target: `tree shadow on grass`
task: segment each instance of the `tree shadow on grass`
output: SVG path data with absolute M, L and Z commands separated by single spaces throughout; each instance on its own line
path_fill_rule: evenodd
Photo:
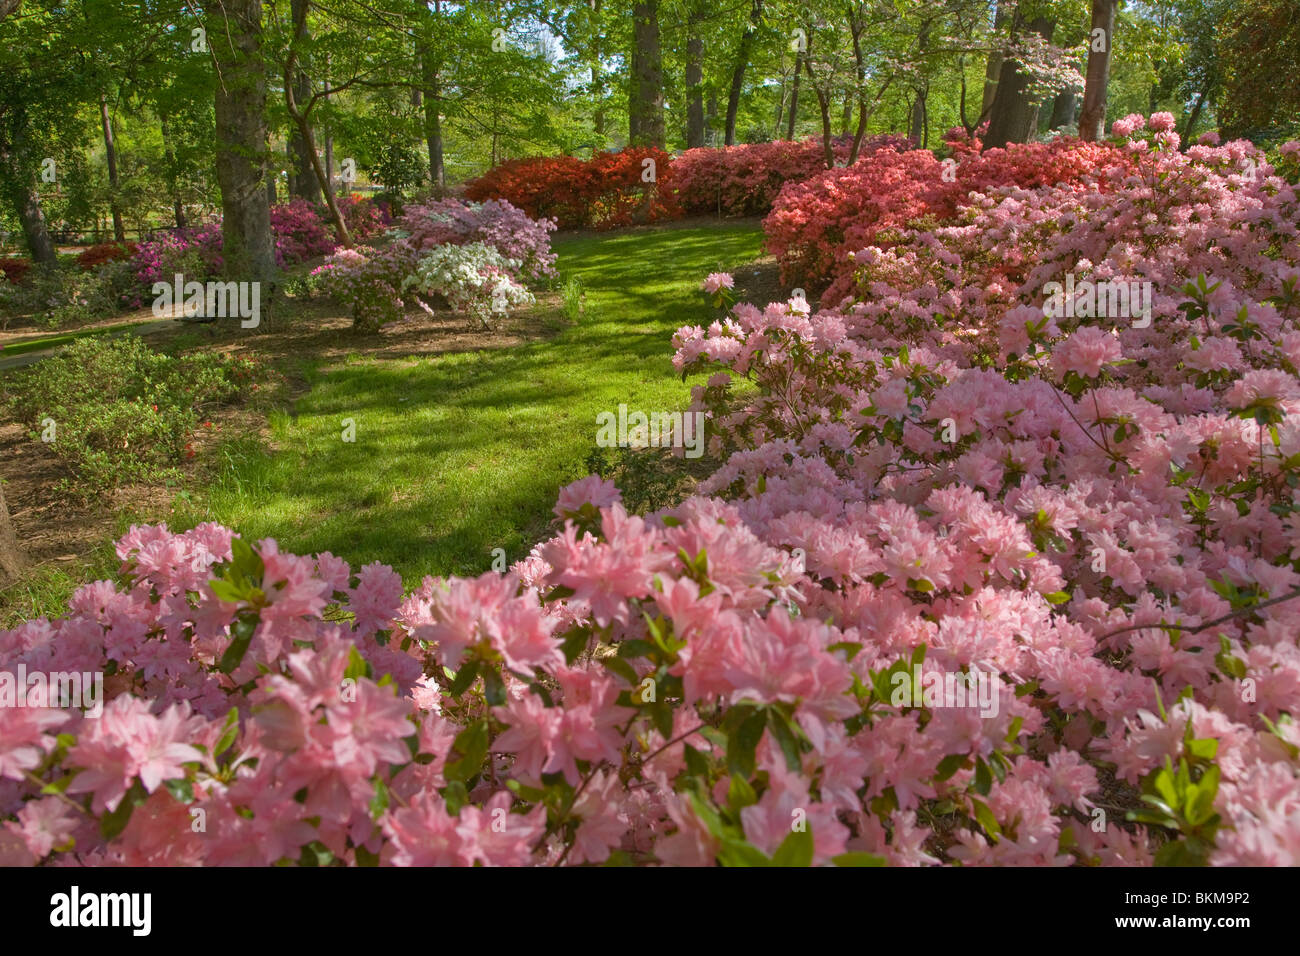
M 510 562 L 520 559 L 545 528 L 559 487 L 585 474 L 583 463 L 595 442 L 595 415 L 624 403 L 648 411 L 684 408 L 690 395 L 671 365 L 671 333 L 683 324 L 707 324 L 718 316 L 696 290 L 704 274 L 727 264 L 738 266 L 757 256 L 759 236 L 750 226 L 655 232 L 557 243 L 561 274 L 579 276 L 587 295 L 588 315 L 550 336 L 513 346 L 400 361 L 364 360 L 318 369 L 293 414 L 275 424 L 276 452 L 246 453 L 220 476 L 211 493 L 216 516 L 254 537 L 275 536 L 286 549 L 304 553 L 330 551 L 359 565 L 378 560 L 397 568 L 410 583 L 426 574 L 477 574 L 490 568 L 494 548 L 504 549 Z

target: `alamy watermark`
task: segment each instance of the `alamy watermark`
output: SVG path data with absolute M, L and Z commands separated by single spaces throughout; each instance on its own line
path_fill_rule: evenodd
M 242 328 L 256 328 L 260 323 L 260 282 L 185 281 L 183 274 L 175 274 L 174 283 L 159 282 L 153 283 L 152 290 L 155 297 L 152 308 L 153 315 L 162 319 L 175 316 L 177 307 L 181 308 L 181 315 L 192 318 L 217 318 L 238 317 Z
M 28 671 L 25 664 L 19 663 L 14 671 L 0 670 L 0 708 L 17 708 L 74 707 L 84 710 L 86 717 L 97 719 L 102 715 L 104 702 L 104 672 Z
M 999 694 L 1002 682 L 991 672 L 974 669 L 964 673 L 936 670 L 917 666 L 910 671 L 895 672 L 890 679 L 892 684 L 891 705 L 898 707 L 954 708 L 978 708 L 982 718 L 996 717 L 999 712 Z
M 619 404 L 617 413 L 606 411 L 596 415 L 597 432 L 596 445 L 603 448 L 622 447 L 684 448 L 684 457 L 694 459 L 703 456 L 705 417 L 703 412 L 657 412 L 629 411 L 627 404 Z
M 1132 318 L 1132 328 L 1146 328 L 1151 324 L 1152 286 L 1151 281 L 1085 280 L 1078 283 L 1073 273 L 1066 273 L 1064 284 L 1055 281 L 1046 283 L 1042 289 L 1047 298 L 1043 312 L 1055 318 Z

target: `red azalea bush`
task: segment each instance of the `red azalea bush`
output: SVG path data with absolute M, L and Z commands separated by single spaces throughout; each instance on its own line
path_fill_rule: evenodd
M 587 224 L 587 197 L 594 188 L 594 172 L 586 161 L 575 157 L 562 156 L 558 157 L 530 157 L 505 161 L 465 185 L 465 197 L 474 201 L 502 199 L 523 210 L 534 219 L 550 218 L 562 228 L 579 228 Z
M 851 167 L 825 170 L 805 182 L 788 185 L 781 191 L 763 224 L 767 249 L 781 260 L 783 280 L 825 290 L 825 302 L 837 302 L 852 289 L 853 253 L 873 244 L 888 245 L 882 234 L 925 216 L 940 221 L 950 220 L 961 199 L 973 191 L 1014 184 L 1030 188 L 1065 181 L 1087 182 L 1113 163 L 1127 164 L 1126 155 L 1111 144 L 1084 144 L 1075 139 L 1063 138 L 1047 143 L 1016 144 L 979 153 L 959 148 L 949 160 L 939 161 L 928 151 L 878 151 Z
M 687 214 L 748 216 L 768 213 L 783 185 L 807 180 L 826 170 L 824 147 L 820 137 L 800 141 L 781 141 L 716 148 L 704 147 L 687 150 L 674 159 L 673 175 L 677 202 Z M 905 138 L 890 133 L 863 139 L 859 154 L 860 160 L 882 150 L 895 151 L 908 149 L 911 143 Z M 852 137 L 842 136 L 832 141 L 836 163 L 845 163 L 851 151 Z
M 29 259 L 10 257 L 8 258 L 0 258 L 0 272 L 6 281 L 13 284 L 20 284 L 32 265 Z
M 0 862 L 65 864 L 495 864 L 1294 865 L 1300 862 L 1300 200 L 1295 182 L 1245 142 L 1182 152 L 1160 114 L 1094 185 L 1002 186 L 959 203 L 951 227 L 909 230 L 890 250 L 874 248 L 861 264 L 862 302 L 810 315 L 806 302 L 735 307 L 725 320 L 677 332 L 676 368 L 715 373 L 694 395 L 723 464 L 691 500 L 645 517 L 628 516 L 613 485 L 592 477 L 565 488 L 555 509 L 564 527 L 508 573 L 426 581 L 408 594 L 392 569 L 249 544 L 220 526 L 135 528 L 119 542 L 120 577 L 81 588 L 64 617 L 0 632 L 0 662 L 7 671 L 105 673 L 106 705 L 61 708 L 28 687 L 27 707 L 0 707 Z M 1065 272 L 1084 282 L 1151 282 L 1148 314 L 1090 319 L 1079 287 L 1066 310 L 1046 290 Z
M 465 196 L 473 201 L 503 199 L 535 219 L 551 218 L 562 228 L 608 228 L 676 217 L 670 183 L 672 157 L 663 151 L 652 147 L 630 147 L 618 152 L 602 152 L 585 161 L 575 157 L 536 157 L 507 161 L 467 184 Z
M 89 270 L 109 262 L 132 258 L 138 249 L 138 244 L 133 242 L 115 243 L 98 244 L 87 248 L 76 257 L 77 265 L 84 270 Z

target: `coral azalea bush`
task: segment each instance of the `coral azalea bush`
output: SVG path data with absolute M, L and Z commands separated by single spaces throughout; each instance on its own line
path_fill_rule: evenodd
M 0 709 L 0 850 L 10 862 L 168 864 L 839 864 L 1294 864 L 1300 862 L 1300 498 L 1300 207 L 1294 166 L 1274 168 L 1244 142 L 1181 152 L 1159 113 L 1092 182 L 999 187 L 958 201 L 949 227 L 907 231 L 888 249 L 868 248 L 856 265 L 854 302 L 810 315 L 806 301 L 733 307 L 726 319 L 677 332 L 677 368 L 713 373 L 694 393 L 722 465 L 694 498 L 643 518 L 626 513 L 614 485 L 592 477 L 565 488 L 555 508 L 563 527 L 508 573 L 426 581 L 408 594 L 390 568 L 289 554 L 210 524 L 182 534 L 138 526 L 118 543 L 122 575 L 79 590 L 66 617 L 0 632 L 5 669 L 107 673 L 103 715 L 41 702 Z M 1119 281 L 1152 284 L 1131 314 L 1098 313 L 1096 289 Z M 732 394 L 737 376 L 757 386 Z
M 801 182 L 794 182 L 782 189 L 763 225 L 768 250 L 780 259 L 784 280 L 826 290 L 824 301 L 835 304 L 851 289 L 855 252 L 872 245 L 887 246 L 893 238 L 890 233 L 924 217 L 939 223 L 951 219 L 959 203 L 972 192 L 1004 185 L 1018 185 L 1029 188 L 1067 181 L 1087 185 L 1113 164 L 1127 162 L 1127 155 L 1109 144 L 1087 144 L 1063 137 L 1050 143 L 1015 144 L 978 153 L 959 144 L 950 160 L 939 162 L 929 150 L 879 150 L 850 167 L 826 170 Z
M 692 214 L 736 216 L 760 215 L 769 212 L 778 194 L 787 183 L 801 183 L 826 171 L 825 149 L 821 139 L 813 138 L 801 141 L 781 141 L 716 148 L 704 147 L 687 150 L 672 161 L 677 202 L 685 212 Z M 910 142 L 904 138 L 889 133 L 862 140 L 858 162 L 880 151 L 890 152 L 909 149 Z M 851 153 L 852 137 L 842 136 L 832 141 L 832 155 L 841 168 Z
M 466 185 L 466 196 L 473 201 L 502 199 L 537 219 L 551 218 L 562 228 L 610 228 L 674 218 L 678 213 L 672 199 L 670 156 L 663 150 L 651 147 L 629 147 L 622 150 L 596 153 L 589 161 L 573 157 L 532 157 L 506 161 Z

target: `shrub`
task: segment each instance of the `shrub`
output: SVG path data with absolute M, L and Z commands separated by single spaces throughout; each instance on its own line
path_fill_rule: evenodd
M 507 161 L 466 185 L 466 196 L 472 200 L 503 199 L 536 219 L 553 219 L 561 228 L 608 228 L 673 218 L 678 215 L 672 196 L 672 159 L 665 151 L 649 147 L 630 147 L 623 150 L 598 153 L 586 161 L 573 157 L 537 157 Z M 647 181 L 651 169 L 654 178 Z
M 564 526 L 506 574 L 427 580 L 408 593 L 391 568 L 283 553 L 272 539 L 253 546 L 222 527 L 134 527 L 118 544 L 122 577 L 79 590 L 64 617 L 0 632 L 0 660 L 37 669 L 115 674 L 101 720 L 73 708 L 0 708 L 13 862 L 66 864 L 727 865 L 1294 865 L 1300 862 L 1300 576 L 1294 559 L 1300 534 L 1300 251 L 1296 184 L 1246 143 L 1179 150 L 1161 129 L 1091 185 L 1002 186 L 958 200 L 952 225 L 908 230 L 861 261 L 857 302 L 811 315 L 805 301 L 735 306 L 726 320 L 676 332 L 676 368 L 714 374 L 693 393 L 723 464 L 686 502 L 643 518 L 627 514 L 618 489 L 593 475 L 562 490 L 554 511 Z M 1097 280 L 1142 278 L 1154 287 L 1150 323 L 1048 314 L 1046 286 L 1066 269 Z
M 221 226 L 215 223 L 162 233 L 156 238 L 141 243 L 132 259 L 138 282 L 144 291 L 149 291 L 156 282 L 172 282 L 177 273 L 184 275 L 187 280 L 202 281 L 220 276 L 223 267 Z
M 72 472 L 71 488 L 83 495 L 124 484 L 159 480 L 172 474 L 205 409 L 236 397 L 242 387 L 252 382 L 254 366 L 248 360 L 197 352 L 176 359 L 150 350 L 137 336 L 89 337 L 75 341 L 59 353 L 13 376 L 11 409 L 17 419 L 33 429 L 34 441 L 53 436 L 48 445 Z
M 311 273 L 323 292 L 348 308 L 358 329 L 372 332 L 402 316 L 404 307 L 402 286 L 407 274 L 408 263 L 413 266 L 414 259 L 408 247 L 395 243 L 386 249 L 339 249 Z
M 326 225 L 317 209 L 305 199 L 295 198 L 288 203 L 275 205 L 270 208 L 271 225 L 274 236 L 277 264 L 281 266 L 296 264 L 332 252 L 335 244 L 331 231 Z
M 402 292 L 413 292 L 424 297 L 440 297 L 454 310 L 475 315 L 487 326 L 490 317 L 533 302 L 535 297 L 514 279 L 522 267 L 519 261 L 506 258 L 495 248 L 480 241 L 461 245 L 450 244 L 436 245 L 421 253 L 413 272 L 403 279 Z
M 0 258 L 0 272 L 8 284 L 20 284 L 33 264 L 27 259 L 9 257 L 11 258 Z
M 393 223 L 386 203 L 380 203 L 355 195 L 335 198 L 350 233 L 355 240 L 361 241 L 377 235 Z
M 717 148 L 704 147 L 688 150 L 673 160 L 673 183 L 676 201 L 687 214 L 749 216 L 767 213 L 784 184 L 804 181 L 826 170 L 824 148 L 819 137 L 796 142 L 782 141 Z M 908 140 L 894 135 L 883 135 L 865 139 L 861 145 L 860 160 L 881 150 L 894 151 L 908 148 Z M 838 163 L 846 161 L 851 149 L 852 137 L 839 137 L 833 141 L 833 153 Z
M 81 252 L 76 258 L 77 265 L 84 270 L 90 270 L 106 263 L 132 258 L 138 250 L 138 244 L 131 242 L 123 243 L 104 243 L 92 246 Z
M 879 151 L 851 167 L 825 170 L 803 183 L 792 183 L 783 188 L 763 224 L 767 249 L 780 259 L 783 280 L 825 290 L 825 302 L 836 303 L 852 289 L 853 254 L 871 245 L 890 246 L 889 232 L 926 217 L 936 223 L 950 221 L 961 199 L 971 192 L 1009 184 L 1029 188 L 1069 181 L 1082 185 L 1098 180 L 1109 166 L 1128 167 L 1127 155 L 1110 144 L 1084 144 L 1068 137 L 1045 143 L 1017 144 L 976 154 L 958 149 L 950 160 L 939 162 L 929 150 Z
M 324 291 L 351 309 L 356 327 L 371 331 L 402 316 L 404 295 L 427 307 L 418 297 L 442 297 L 452 308 L 468 311 L 486 322 L 487 317 L 533 301 L 525 283 L 554 275 L 555 256 L 550 250 L 549 234 L 556 227 L 549 220 L 534 221 L 509 203 L 494 200 L 480 203 L 449 199 L 408 206 L 392 233 L 394 241 L 379 249 L 340 250 L 312 273 Z
M 472 201 L 504 200 L 538 220 L 551 219 L 562 228 L 579 228 L 588 224 L 590 216 L 589 198 L 596 189 L 595 172 L 589 163 L 576 157 L 533 157 L 506 161 L 466 184 L 465 196 Z
M 395 233 L 417 252 L 424 252 L 437 245 L 483 243 L 497 250 L 504 258 L 517 261 L 515 278 L 537 280 L 554 274 L 555 255 L 550 251 L 550 234 L 557 227 L 548 220 L 533 220 L 520 209 L 504 201 L 490 200 L 480 203 L 447 199 L 410 205 L 397 222 Z

